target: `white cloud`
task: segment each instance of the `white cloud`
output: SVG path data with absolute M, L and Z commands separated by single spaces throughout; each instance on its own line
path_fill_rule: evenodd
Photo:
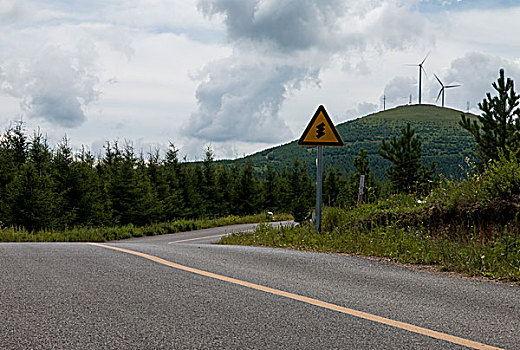
M 468 101 L 471 109 L 476 108 L 477 104 L 483 100 L 487 92 L 492 92 L 492 96 L 494 91 L 491 85 L 499 77 L 499 69 L 504 68 L 507 76 L 513 78 L 514 81 L 520 81 L 520 65 L 514 61 L 500 57 L 476 52 L 471 52 L 459 58 L 454 59 L 449 66 L 442 70 L 438 75 L 444 85 L 461 84 L 462 86 L 458 88 L 450 89 L 445 92 L 445 105 L 454 107 L 462 110 L 466 110 Z M 437 97 L 441 86 L 433 78 L 429 85 L 429 96 L 433 99 Z
M 320 73 L 334 62 L 336 56 L 346 57 L 362 54 L 368 50 L 382 51 L 400 49 L 414 44 L 422 31 L 421 22 L 410 13 L 407 7 L 398 6 L 396 2 L 375 1 L 368 4 L 355 1 L 328 0 L 324 1 L 309 0 L 301 1 L 286 0 L 282 1 L 263 0 L 199 0 L 199 7 L 206 16 L 222 16 L 228 32 L 228 38 L 234 46 L 233 54 L 226 59 L 212 62 L 203 70 L 197 90 L 198 109 L 192 115 L 184 130 L 192 137 L 209 142 L 241 141 L 260 142 L 285 142 L 292 133 L 278 113 L 287 97 L 309 84 L 314 85 L 319 84 Z M 344 66 L 353 65 L 358 73 L 369 74 L 370 70 L 364 61 L 353 58 L 345 60 Z M 366 105 L 359 104 L 360 113 L 375 109 L 373 102 Z
M 26 14 L 27 9 L 24 2 L 20 0 L 0 0 L 0 21 L 4 23 L 11 23 L 16 22 L 23 18 Z
M 343 120 L 355 119 L 361 117 L 371 114 L 378 111 L 380 107 L 376 104 L 368 102 L 362 102 L 357 105 L 356 108 L 350 109 L 343 112 L 342 117 Z
M 412 95 L 412 101 L 416 100 L 417 93 L 418 89 L 417 82 L 416 78 L 399 76 L 392 79 L 386 86 L 384 90 L 384 96 L 385 96 L 387 105 L 394 105 L 405 104 L 409 102 L 409 96 Z
M 335 123 L 382 108 L 380 98 L 386 94 L 386 108 L 408 103 L 410 94 L 417 103 L 417 67 L 406 67 L 406 63 L 417 63 L 431 50 L 425 66 L 429 76 L 423 75 L 423 103 L 434 103 L 440 89 L 432 74 L 436 73 L 446 84 L 461 83 L 462 87 L 446 91 L 446 105 L 465 110 L 467 100 L 474 107 L 491 88 L 501 67 L 519 83 L 520 54 L 516 33 L 520 32 L 520 6 L 508 1 L 452 1 L 443 4 L 441 0 L 369 0 L 95 0 L 84 2 L 57 0 L 0 0 L 0 128 L 22 114 L 30 130 L 39 126 L 53 139 L 60 140 L 66 132 L 74 144 L 100 144 L 99 140 L 129 139 L 140 145 L 176 143 L 192 159 L 203 154 L 204 145 L 211 144 L 219 156 L 240 156 L 278 143 L 291 141 L 299 135 L 318 105 L 324 104 Z
M 21 98 L 23 109 L 30 118 L 42 118 L 53 124 L 69 127 L 77 127 L 87 119 L 82 108 L 98 98 L 99 94 L 95 87 L 97 83 L 97 76 L 91 72 L 92 64 L 90 58 L 92 54 L 89 49 L 83 48 L 75 54 L 68 53 L 57 47 L 47 47 L 30 60 L 18 60 L 9 62 L 3 69 L 0 78 L 2 91 L 12 96 Z

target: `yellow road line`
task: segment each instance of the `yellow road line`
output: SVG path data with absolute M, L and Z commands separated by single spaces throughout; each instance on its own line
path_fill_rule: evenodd
M 224 234 L 215 235 L 209 236 L 199 237 L 187 239 L 175 241 L 168 242 L 168 244 L 173 244 L 190 241 L 199 240 L 210 238 L 222 237 L 230 234 L 231 233 L 226 233 Z
M 492 350 L 503 350 L 503 349 L 440 332 L 402 322 L 333 304 L 316 299 L 299 295 L 233 278 L 182 265 L 151 255 L 127 249 L 96 243 L 88 243 L 92 245 L 114 250 L 141 257 L 169 267 L 238 285 L 295 300 L 338 312 L 401 329 L 438 339 L 455 344 L 475 349 Z

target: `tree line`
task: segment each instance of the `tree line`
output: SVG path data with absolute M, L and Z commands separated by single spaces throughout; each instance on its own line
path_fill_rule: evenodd
M 0 226 L 24 227 L 30 230 L 66 228 L 76 226 L 95 226 L 132 224 L 137 225 L 193 218 L 207 218 L 258 213 L 264 210 L 290 212 L 299 218 L 307 215 L 307 210 L 311 206 L 314 188 L 306 168 L 296 160 L 292 166 L 278 172 L 270 168 L 262 179 L 253 170 L 251 163 L 241 166 L 225 166 L 215 163 L 213 152 L 208 147 L 203 161 L 196 163 L 181 162 L 178 157 L 178 151 L 172 143 L 163 157 L 157 149 L 145 155 L 136 153 L 130 142 L 120 146 L 118 142 L 106 142 L 103 156 L 95 157 L 84 147 L 78 152 L 73 152 L 66 138 L 52 150 L 45 137 L 37 131 L 31 138 L 27 136 L 20 122 L 8 128 L 0 138 Z

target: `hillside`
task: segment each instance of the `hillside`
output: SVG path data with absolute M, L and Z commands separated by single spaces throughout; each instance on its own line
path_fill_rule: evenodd
M 423 161 L 428 164 L 433 160 L 437 165 L 437 173 L 441 173 L 449 177 L 459 178 L 463 173 L 460 166 L 465 163 L 465 158 L 470 156 L 474 151 L 475 143 L 472 136 L 458 125 L 460 119 L 461 111 L 429 105 L 413 105 L 398 107 L 339 124 L 337 128 L 345 143 L 343 148 L 327 147 L 324 152 L 325 169 L 334 165 L 346 174 L 353 170 L 353 160 L 361 148 L 368 151 L 372 170 L 379 180 L 384 179 L 384 174 L 390 163 L 379 156 L 378 151 L 382 139 L 390 140 L 393 135 L 399 135 L 401 130 L 408 122 L 415 129 L 423 145 Z M 256 170 L 263 172 L 269 164 L 278 170 L 291 165 L 296 157 L 309 169 L 315 169 L 316 147 L 297 147 L 296 140 L 287 144 L 267 149 L 234 161 L 228 161 L 242 164 L 250 159 Z

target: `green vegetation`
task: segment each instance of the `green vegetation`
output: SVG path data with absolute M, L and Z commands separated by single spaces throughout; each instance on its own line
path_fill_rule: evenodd
M 389 144 L 384 140 L 382 141 L 381 148 L 379 152 L 382 157 L 390 161 L 392 165 L 386 172 L 386 176 L 392 187 L 399 192 L 406 192 L 410 193 L 425 190 L 424 185 L 433 180 L 433 176 L 435 172 L 435 162 L 428 168 L 421 163 L 422 155 L 422 144 L 417 135 L 415 135 L 415 130 L 411 129 L 410 124 L 407 124 L 406 128 L 402 128 L 402 134 L 398 139 L 395 135 Z
M 252 223 L 265 222 L 273 220 L 291 220 L 292 216 L 285 214 L 280 214 L 270 217 L 263 214 L 238 217 L 239 216 L 231 216 L 215 219 L 179 220 L 171 222 L 152 224 L 138 227 L 131 224 L 122 226 L 104 227 L 76 227 L 71 229 L 59 230 L 49 230 L 29 231 L 23 228 L 0 228 L 0 242 L 103 242 L 138 237 L 160 235 L 201 229 L 221 226 Z
M 442 269 L 509 281 L 520 282 L 520 126 L 518 102 L 519 98 L 514 91 L 512 82 L 509 78 L 506 83 L 502 69 L 499 79 L 493 86 L 498 93 L 497 98 L 490 95 L 479 105 L 484 114 L 472 123 L 466 116 L 462 116 L 461 125 L 469 131 L 475 139 L 480 163 L 478 167 L 467 160 L 468 173 L 459 180 L 440 175 L 433 182 L 426 178 L 417 177 L 418 186 L 429 182 L 428 191 L 420 191 L 420 186 L 410 189 L 403 185 L 413 180 L 400 181 L 416 169 L 420 171 L 420 145 L 413 145 L 414 136 L 410 126 L 403 129 L 401 138 L 394 137 L 391 143 L 382 142 L 381 154 L 393 162 L 393 168 L 386 173 L 396 193 L 358 207 L 330 207 L 325 210 L 323 221 L 322 234 L 316 234 L 312 222 L 295 227 L 289 226 L 277 229 L 262 225 L 252 235 L 238 234 L 223 239 L 221 243 L 259 245 L 330 252 L 369 255 L 389 258 L 402 263 L 431 264 L 438 265 Z M 413 159 L 414 169 L 398 168 L 406 162 L 407 157 Z
M 221 244 L 254 245 L 383 257 L 402 263 L 431 264 L 439 266 L 441 270 L 451 271 L 509 281 L 520 281 L 520 162 L 503 158 L 495 163 L 482 175 L 474 175 L 460 183 L 444 180 L 424 201 L 411 194 L 398 194 L 373 204 L 367 204 L 350 210 L 329 207 L 324 211 L 322 233 L 317 235 L 311 222 L 300 226 L 287 226 L 279 229 L 262 225 L 252 234 L 236 234 L 222 239 Z
M 477 144 L 477 156 L 480 161 L 482 166 L 489 160 L 498 160 L 500 152 L 513 152 L 520 148 L 520 109 L 517 108 L 520 102 L 520 95 L 515 93 L 513 80 L 508 77 L 506 81 L 504 70 L 502 68 L 499 73 L 499 77 L 496 82 L 492 84 L 498 95 L 492 97 L 489 92 L 485 99 L 478 105 L 483 113 L 475 120 L 471 121 L 463 115 L 461 117 L 460 125 L 472 134 Z
M 131 144 L 127 142 L 122 148 L 116 143 L 106 142 L 104 156 L 96 158 L 84 148 L 75 154 L 65 138 L 54 150 L 49 147 L 45 138 L 39 133 L 35 133 L 32 138 L 26 137 L 22 124 L 15 124 L 0 136 L 0 228 L 23 232 L 72 232 L 77 229 L 111 227 L 147 227 L 152 224 L 193 219 L 212 219 L 234 215 L 249 215 L 266 211 L 294 213 L 300 221 L 309 214 L 309 209 L 312 204 L 312 184 L 306 169 L 297 162 L 281 171 L 272 171 L 269 178 L 262 179 L 253 170 L 251 163 L 240 166 L 225 166 L 215 163 L 211 149 L 207 149 L 204 161 L 200 163 L 179 162 L 176 148 L 171 144 L 163 158 L 157 150 L 146 155 L 136 155 Z
M 392 164 L 380 156 L 379 151 L 382 140 L 389 140 L 394 136 L 399 136 L 408 123 L 420 138 L 422 145 L 423 164 L 436 163 L 436 174 L 442 174 L 449 178 L 458 179 L 465 175 L 465 169 L 460 169 L 468 156 L 472 160 L 476 145 L 473 137 L 459 125 L 461 111 L 429 105 L 402 106 L 363 117 L 358 119 L 338 124 L 337 129 L 345 143 L 344 147 L 339 148 L 333 147 L 327 148 L 324 153 L 325 169 L 333 165 L 339 172 L 347 176 L 355 171 L 353 163 L 355 158 L 362 149 L 367 151 L 371 166 L 372 173 L 380 182 L 384 181 L 386 171 Z M 248 161 L 252 163 L 255 170 L 263 175 L 269 166 L 279 170 L 291 165 L 295 157 L 309 169 L 315 169 L 316 147 L 300 147 L 294 142 L 276 147 L 270 148 L 246 157 L 232 161 L 220 161 L 225 164 L 244 164 Z M 472 120 L 477 116 L 470 114 L 465 115 Z M 312 171 L 311 176 L 316 176 Z
M 336 165 L 327 170 L 323 185 L 326 208 L 323 219 L 322 234 L 317 235 L 308 219 L 314 200 L 314 188 L 306 164 L 314 168 L 315 148 L 297 147 L 295 143 L 265 151 L 233 163 L 215 161 L 209 147 L 202 162 L 194 163 L 179 162 L 173 144 L 162 158 L 157 150 L 145 156 L 136 155 L 131 145 L 106 144 L 104 157 L 94 158 L 86 149 L 74 155 L 66 139 L 55 150 L 50 149 L 44 137 L 37 133 L 29 140 L 19 123 L 0 136 L 0 241 L 102 241 L 175 232 L 222 225 L 267 220 L 266 215 L 246 216 L 264 211 L 289 212 L 300 225 L 275 229 L 263 224 L 252 235 L 239 234 L 223 239 L 223 243 L 258 245 L 386 257 L 399 262 L 437 265 L 444 269 L 509 281 L 520 281 L 520 127 L 518 101 L 512 82 L 501 73 L 495 87 L 499 97 L 488 97 L 479 105 L 484 115 L 473 120 L 473 116 L 463 115 L 459 126 L 460 112 L 431 106 L 406 106 L 368 116 L 339 126 L 347 148 L 327 150 L 328 163 Z M 359 178 L 361 174 L 366 176 L 363 205 L 356 207 Z M 474 165 L 470 156 L 475 150 L 480 162 L 478 167 Z M 434 160 L 441 174 L 433 176 L 435 166 L 425 167 Z M 379 181 L 386 172 L 386 183 Z

